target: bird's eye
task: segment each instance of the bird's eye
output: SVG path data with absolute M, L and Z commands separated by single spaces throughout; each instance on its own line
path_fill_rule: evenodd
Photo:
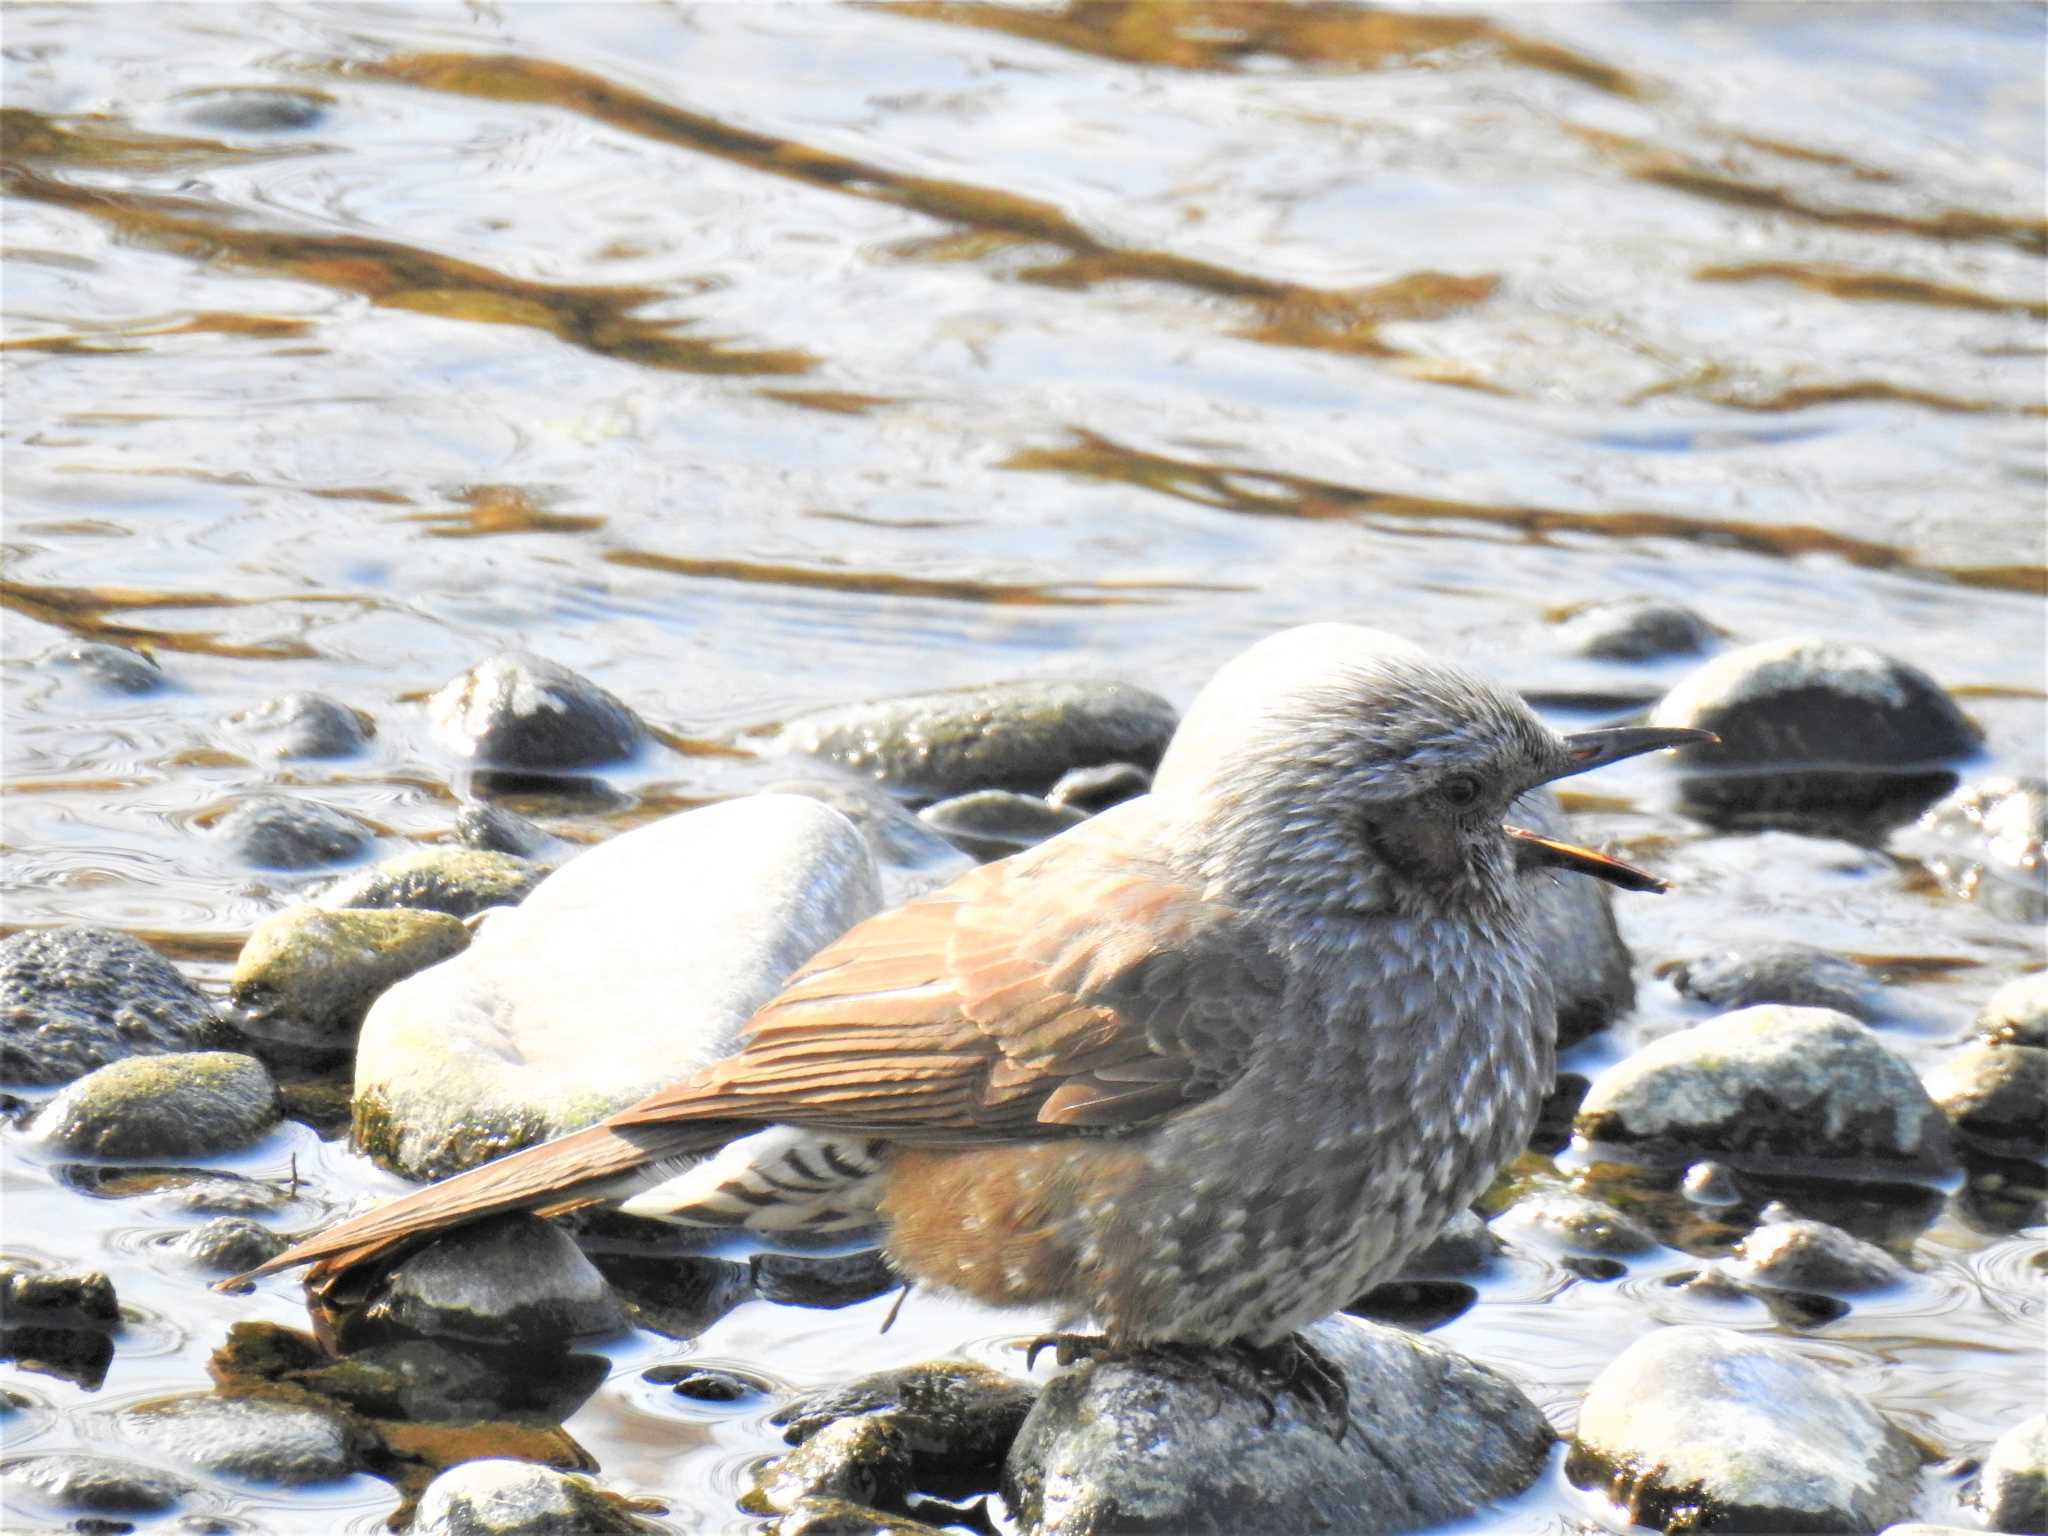
M 1468 808 L 1477 802 L 1482 792 L 1482 786 L 1477 776 L 1467 773 L 1459 773 L 1448 777 L 1439 785 L 1439 794 L 1448 805 L 1457 809 Z

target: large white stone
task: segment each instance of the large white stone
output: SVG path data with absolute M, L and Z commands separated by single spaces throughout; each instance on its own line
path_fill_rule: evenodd
M 359 1144 L 380 1162 L 412 1177 L 441 1177 L 507 1150 L 579 1128 L 734 1051 L 741 1026 L 809 956 L 879 908 L 879 878 L 865 840 L 842 814 L 804 796 L 763 794 L 686 812 L 618 837 L 578 857 L 542 883 L 520 906 L 488 914 L 469 950 L 395 985 L 374 1004 L 363 1026 L 355 1070 L 355 1125 Z

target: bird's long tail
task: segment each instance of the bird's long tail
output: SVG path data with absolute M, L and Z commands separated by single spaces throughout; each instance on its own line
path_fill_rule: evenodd
M 308 1290 L 323 1292 L 347 1272 L 433 1232 L 495 1214 L 522 1209 L 568 1209 L 608 1192 L 614 1182 L 644 1165 L 716 1149 L 739 1130 L 731 1121 L 686 1120 L 663 1123 L 618 1124 L 611 1120 L 520 1151 L 397 1198 L 310 1237 L 254 1269 L 218 1283 L 217 1289 L 230 1289 L 263 1275 L 303 1265 L 313 1265 L 306 1278 Z

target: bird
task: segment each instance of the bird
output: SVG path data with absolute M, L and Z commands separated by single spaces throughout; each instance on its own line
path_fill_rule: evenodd
M 1396 636 L 1357 625 L 1319 622 L 1268 636 L 1226 664 L 1196 698 L 1168 745 L 1149 792 L 855 926 L 808 961 L 749 1022 L 740 1050 L 583 1130 L 519 1151 L 342 1221 L 224 1285 L 305 1264 L 316 1297 L 428 1236 L 503 1211 L 555 1214 L 599 1201 L 644 1217 L 772 1235 L 879 1229 L 888 1261 L 903 1280 L 1000 1306 L 1045 1306 L 1092 1318 L 1101 1350 L 1241 1350 L 1290 1379 L 1300 1368 L 1298 1329 L 1352 1302 L 1468 1205 L 1525 1145 L 1554 1072 L 1555 992 L 1530 921 L 1537 880 L 1582 875 L 1641 892 L 1667 883 L 1621 860 L 1526 831 L 1509 818 L 1516 801 L 1539 786 L 1638 754 L 1712 739 L 1696 729 L 1625 726 L 1557 734 L 1514 693 Z

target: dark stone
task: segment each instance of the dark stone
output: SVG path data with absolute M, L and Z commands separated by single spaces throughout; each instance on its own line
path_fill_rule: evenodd
M 525 1461 L 494 1458 L 460 1463 L 439 1474 L 420 1497 L 410 1536 L 611 1536 L 615 1533 L 649 1532 L 653 1529 L 601 1494 L 589 1480 Z
M 132 1056 L 203 1049 L 226 1043 L 231 1036 L 208 999 L 153 950 L 125 934 L 102 928 L 80 926 L 18 933 L 0 942 L 0 1079 L 18 1083 L 51 1084 L 67 1082 L 114 1061 Z
M 880 1250 L 867 1250 L 839 1255 L 763 1252 L 748 1258 L 753 1288 L 763 1298 L 783 1304 L 831 1310 L 863 1301 L 903 1285 L 902 1278 L 890 1269 Z
M 204 1472 L 295 1488 L 346 1477 L 357 1466 L 360 1451 L 346 1421 L 334 1412 L 306 1404 L 258 1397 L 227 1397 L 206 1394 L 124 1408 L 118 1419 L 122 1430 L 163 1455 Z
M 509 652 L 489 659 L 452 680 L 431 698 L 429 712 L 441 741 L 477 767 L 529 773 L 546 773 L 600 766 L 630 757 L 643 741 L 644 727 L 636 715 L 613 695 L 570 669 L 529 653 Z
M 95 642 L 78 642 L 59 647 L 45 657 L 45 663 L 60 671 L 75 675 L 106 691 L 138 696 L 152 693 L 165 686 L 167 680 L 158 663 L 152 658 L 118 646 Z
M 517 905 L 549 874 L 548 868 L 513 855 L 469 849 L 429 848 L 402 854 L 348 876 L 321 891 L 316 903 L 327 910 L 376 909 L 414 909 L 465 919 L 490 908 Z
M 294 872 L 349 861 L 362 855 L 377 835 L 375 830 L 357 818 L 315 802 L 275 795 L 256 795 L 239 800 L 216 825 L 213 832 L 245 863 L 260 868 Z
M 2048 783 L 2036 778 L 2003 778 L 1959 787 L 1895 840 L 1899 851 L 1919 858 L 1952 894 L 1978 902 L 2000 917 L 2037 926 L 2048 920 Z
M 1565 651 L 1606 660 L 1637 661 L 1702 654 L 1712 648 L 1718 633 L 1692 609 L 1670 602 L 1642 597 L 1594 603 L 1573 613 L 1557 626 L 1556 637 Z
M 1042 1392 L 1008 1456 L 1003 1493 L 1022 1527 L 1038 1536 L 1146 1530 L 1186 1534 L 1321 1530 L 1368 1536 L 1447 1523 L 1521 1491 L 1542 1475 L 1555 1436 L 1540 1410 L 1505 1378 L 1455 1352 L 1397 1330 L 1335 1318 L 1303 1331 L 1315 1348 L 1349 1383 L 1349 1423 L 1340 1442 L 1319 1410 L 1228 1365 L 1229 1355 L 1191 1350 L 1085 1362 L 1053 1379 Z
M 970 855 L 983 860 L 1000 859 L 1084 823 L 1087 818 L 1080 811 L 1054 808 L 1043 799 L 1010 791 L 989 789 L 975 791 L 935 803 L 918 813 L 918 819 Z
M 1926 1080 L 1931 1097 L 1952 1120 L 1959 1138 L 1976 1149 L 1997 1156 L 2041 1158 L 2048 1155 L 2048 1049 L 2018 1045 L 1997 1045 L 1974 1042 L 1951 1054 Z
M 902 1505 L 914 1487 L 912 1457 L 905 1433 L 887 1414 L 859 1415 L 833 1420 L 760 1470 L 753 1491 L 753 1501 L 771 1511 L 786 1512 L 808 1497 L 837 1498 L 858 1505 Z
M 1739 1166 L 1787 1166 L 1841 1178 L 1883 1178 L 1944 1170 L 1953 1164 L 1949 1124 L 1911 1069 L 1862 1024 L 1836 1011 L 1763 1004 L 1721 1016 L 1649 1044 L 1595 1078 L 1580 1108 L 1575 1132 L 1587 1141 L 1628 1148 L 1653 1159 L 1692 1161 L 1704 1155 Z
M 1620 935 L 1612 909 L 1611 891 L 1603 882 L 1578 875 L 1556 874 L 1534 880 L 1532 911 L 1537 942 L 1556 992 L 1559 1049 L 1576 1044 L 1633 1008 L 1636 996 L 1632 957 Z M 1508 820 L 1545 836 L 1570 840 L 1570 827 L 1553 794 L 1539 788 L 1517 799 Z
M 1482 1274 L 1490 1270 L 1504 1245 L 1489 1225 L 1475 1212 L 1467 1210 L 1458 1212 L 1433 1239 L 1415 1252 L 1401 1265 L 1400 1275 L 1407 1279 L 1427 1278 L 1440 1279 L 1462 1278 Z
M 1789 639 L 1755 645 L 1719 656 L 1687 676 L 1651 713 L 1650 724 L 1712 729 L 1721 743 L 1687 748 L 1680 754 L 1682 795 L 1689 810 L 1721 825 L 1769 825 L 1868 836 L 1911 819 L 1955 785 L 1951 765 L 1978 750 L 1979 734 L 1940 686 L 1919 669 L 1866 647 L 1813 639 Z
M 1145 770 L 1129 762 L 1113 762 L 1072 769 L 1062 775 L 1045 796 L 1046 802 L 1056 809 L 1070 809 L 1091 815 L 1150 791 L 1151 775 Z
M 1920 1457 L 1911 1442 L 1828 1369 L 1781 1345 L 1714 1327 L 1666 1327 L 1637 1340 L 1599 1374 L 1582 1405 L 1566 1472 L 1580 1487 L 1597 1489 L 1635 1524 L 1663 1530 L 1870 1533 L 1911 1515 L 1916 1499 Z
M 23 1327 L 0 1329 L 0 1359 L 13 1359 L 21 1369 L 74 1382 L 88 1392 L 100 1390 L 112 1363 L 115 1350 L 112 1334 L 95 1329 Z
M 373 732 L 366 717 L 326 695 L 307 691 L 287 693 L 229 718 L 228 725 L 239 734 L 252 739 L 267 755 L 285 760 L 342 758 L 364 751 Z
M 281 88 L 240 87 L 212 89 L 186 113 L 186 121 L 192 126 L 220 132 L 257 134 L 305 131 L 320 124 L 333 100 L 323 93 Z
M 1993 1531 L 2039 1536 L 2048 1532 L 2048 1415 L 2035 1415 L 2000 1436 L 1985 1459 L 1977 1492 L 1977 1502 Z
M 1455 1320 L 1478 1302 L 1478 1291 L 1462 1281 L 1431 1279 L 1405 1279 L 1387 1282 L 1374 1287 L 1342 1308 L 1345 1313 L 1424 1334 Z
M 351 1349 L 397 1336 L 425 1336 L 492 1344 L 566 1345 L 570 1341 L 612 1336 L 628 1327 L 623 1308 L 602 1277 L 566 1234 L 531 1216 L 517 1214 L 459 1227 L 405 1257 L 381 1279 L 375 1297 L 342 1325 L 341 1339 Z
M 624 1303 L 633 1324 L 674 1339 L 693 1340 L 734 1307 L 754 1295 L 749 1266 L 713 1257 L 595 1251 L 586 1253 Z
M 841 1386 L 805 1394 L 787 1402 L 770 1418 L 791 1445 L 807 1444 L 836 1422 L 852 1419 L 886 1419 L 899 1437 L 891 1443 L 905 1460 L 907 1480 L 928 1491 L 938 1484 L 973 1483 L 976 1472 L 995 1468 L 1016 1438 L 1037 1396 L 1038 1388 L 980 1365 L 953 1361 L 921 1364 L 874 1374 Z
M 473 802 L 465 805 L 456 818 L 453 830 L 455 840 L 464 847 L 477 851 L 499 853 L 530 860 L 553 857 L 564 850 L 564 843 L 532 820 L 501 807 Z
M 111 1458 L 75 1452 L 52 1452 L 13 1459 L 0 1469 L 0 1487 L 6 1491 L 8 1508 L 18 1513 L 27 1505 L 62 1512 L 151 1514 L 166 1511 L 194 1488 L 190 1483 L 169 1474 Z
M 28 1270 L 0 1262 L 0 1328 L 34 1327 L 63 1330 L 103 1330 L 119 1327 L 120 1315 L 114 1286 L 107 1275 L 98 1271 L 61 1272 Z
M 283 1235 L 241 1217 L 221 1216 L 179 1236 L 176 1242 L 177 1249 L 203 1268 L 222 1274 L 235 1274 L 254 1269 L 285 1250 L 290 1244 Z
M 1125 683 L 1089 681 L 1008 682 L 885 699 L 823 711 L 788 722 L 774 739 L 775 748 L 828 759 L 907 793 L 935 799 L 990 787 L 1043 795 L 1070 769 L 1119 761 L 1154 769 L 1178 721 L 1174 709 L 1158 696 Z
M 765 1382 L 729 1370 L 677 1365 L 654 1367 L 642 1373 L 642 1379 L 651 1384 L 669 1386 L 675 1395 L 695 1401 L 713 1403 L 731 1403 L 762 1395 L 770 1390 Z
M 1867 970 L 1854 962 L 1805 945 L 1787 943 L 1713 952 L 1677 962 L 1668 973 L 1682 995 L 1727 1010 L 1767 1003 L 1833 1009 L 1866 1022 L 1883 1014 L 1878 987 Z
M 2048 970 L 2018 977 L 1999 988 L 1988 1001 L 1975 1026 L 1977 1035 L 1988 1043 L 2048 1048 Z
M 333 1361 L 317 1350 L 308 1358 L 292 1359 L 287 1352 L 278 1367 L 254 1375 L 304 1389 L 373 1417 L 395 1417 L 422 1424 L 485 1422 L 517 1417 L 558 1424 L 577 1411 L 606 1380 L 610 1365 L 602 1356 L 422 1339 L 403 1339 L 361 1348 Z
M 133 1057 L 107 1065 L 66 1086 L 44 1106 L 31 1127 L 33 1135 L 55 1150 L 95 1157 L 193 1157 L 239 1149 L 260 1139 L 281 1119 L 281 1102 L 275 1082 L 257 1058 L 235 1052 L 197 1052 Z

